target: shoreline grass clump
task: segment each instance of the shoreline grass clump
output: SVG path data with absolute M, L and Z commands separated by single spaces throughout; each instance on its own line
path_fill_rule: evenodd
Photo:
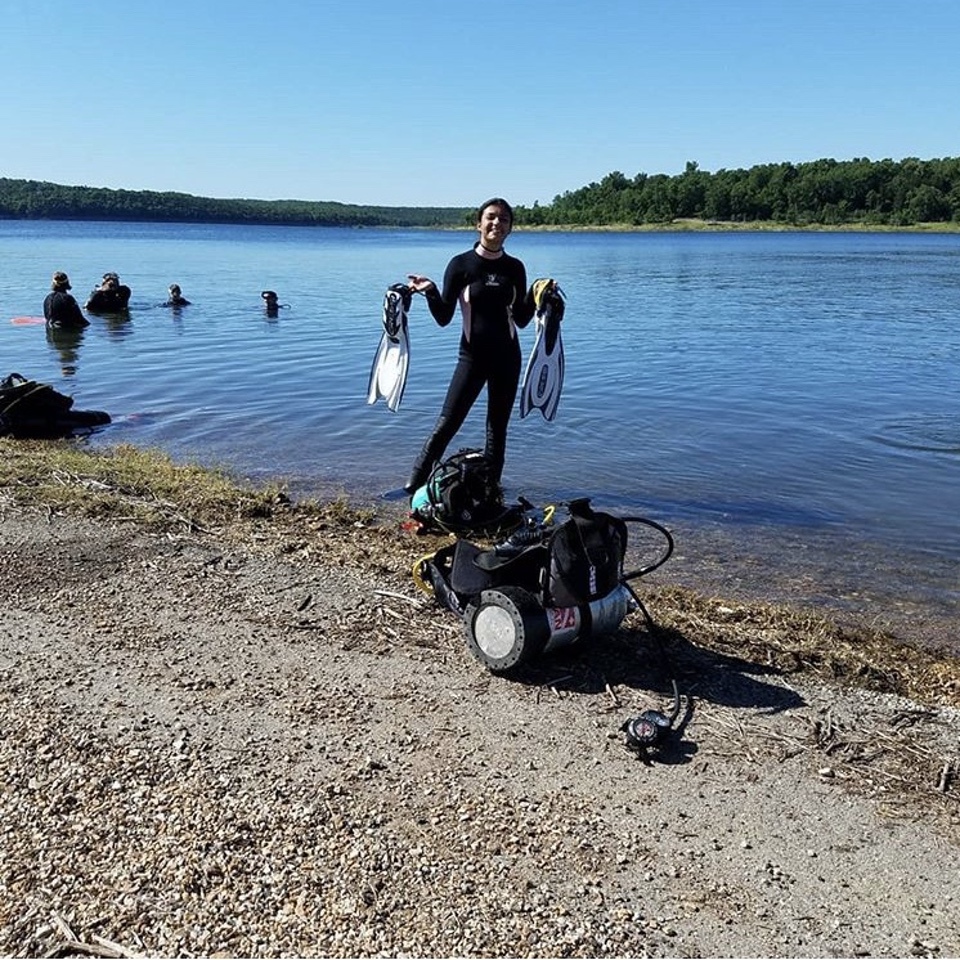
M 769 669 L 782 676 L 800 674 L 816 676 L 829 683 L 897 695 L 924 703 L 960 707 L 960 659 L 944 651 L 920 649 L 864 624 L 841 623 L 823 614 L 782 604 L 737 602 L 700 595 L 686 588 L 666 586 L 655 589 L 655 606 L 662 626 L 673 636 L 686 639 L 702 649 L 735 656 Z
M 224 471 L 191 463 L 179 464 L 161 451 L 124 444 L 94 450 L 74 440 L 52 441 L 0 440 L 0 509 L 4 499 L 20 506 L 30 506 L 95 519 L 126 519 L 152 525 L 174 524 L 196 530 L 219 528 L 241 521 L 280 518 L 294 508 L 281 483 L 273 482 L 259 488 L 245 487 Z M 342 501 L 321 505 L 306 501 L 296 508 L 306 514 L 321 512 L 326 518 L 353 522 L 362 518 Z

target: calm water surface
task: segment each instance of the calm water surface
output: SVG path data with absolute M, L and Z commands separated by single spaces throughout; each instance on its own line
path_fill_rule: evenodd
M 512 421 L 505 478 L 506 490 L 540 503 L 585 493 L 603 508 L 643 513 L 673 526 L 679 549 L 660 579 L 847 609 L 922 640 L 956 641 L 960 559 L 960 236 L 896 234 L 518 234 L 508 245 L 534 276 L 555 276 L 567 294 L 565 387 L 557 420 L 547 425 L 538 414 Z M 468 233 L 215 226 L 4 222 L 0 224 L 0 372 L 20 371 L 71 393 L 80 408 L 107 409 L 116 420 L 93 441 L 160 446 L 178 458 L 219 465 L 255 480 L 283 477 L 297 495 L 347 492 L 365 498 L 400 485 L 439 408 L 456 354 L 457 324 L 441 331 L 419 297 L 411 310 L 411 373 L 399 413 L 365 405 L 368 372 L 380 333 L 380 303 L 386 286 L 419 271 L 440 279 L 448 258 L 472 242 Z M 54 269 L 67 270 L 80 303 L 101 273 L 115 269 L 134 290 L 128 320 L 97 318 L 78 339 L 50 341 L 44 326 L 14 326 L 6 318 L 39 314 Z M 482 445 L 482 402 L 452 447 Z M 273 322 L 263 314 L 259 291 L 270 286 L 287 306 Z M 175 280 L 193 304 L 178 313 L 159 305 Z M 520 334 L 525 355 L 534 340 L 530 329 Z

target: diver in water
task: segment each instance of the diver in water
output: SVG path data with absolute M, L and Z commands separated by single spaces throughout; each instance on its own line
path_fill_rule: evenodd
M 96 313 L 120 313 L 127 309 L 131 291 L 129 287 L 120 283 L 118 274 L 111 272 L 104 274 L 101 284 L 92 291 L 85 305 L 88 311 Z
M 43 304 L 43 312 L 48 326 L 63 328 L 82 328 L 88 326 L 89 322 L 82 312 L 75 298 L 68 291 L 72 288 L 68 276 L 64 271 L 58 271 L 53 274 L 51 285 L 51 291 L 46 297 Z
M 264 302 L 265 310 L 267 316 L 273 318 L 277 317 L 280 308 L 285 308 L 289 306 L 288 304 L 280 304 L 278 301 L 278 296 L 276 292 L 272 290 L 265 290 L 261 292 L 261 297 Z
M 178 284 L 174 283 L 168 287 L 168 299 L 164 305 L 174 307 L 180 307 L 190 305 L 190 301 L 182 296 L 181 288 Z

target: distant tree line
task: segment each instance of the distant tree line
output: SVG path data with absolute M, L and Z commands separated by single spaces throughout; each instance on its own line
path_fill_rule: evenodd
M 207 198 L 174 192 L 135 191 L 79 186 L 67 186 L 46 182 L 0 178 L 0 219 L 93 220 L 155 222 L 243 223 L 272 225 L 402 227 L 419 226 L 463 226 L 472 220 L 472 213 L 464 208 L 361 206 L 322 201 L 222 199 Z
M 817 224 L 832 225 L 853 224 L 902 226 L 919 223 L 960 222 L 960 158 L 885 160 L 877 161 L 861 158 L 848 161 L 827 159 L 795 164 L 787 162 L 711 173 L 701 170 L 696 162 L 687 162 L 685 171 L 677 176 L 638 174 L 631 179 L 619 172 L 610 173 L 599 182 L 557 196 L 551 204 L 518 210 L 518 222 L 534 225 L 638 225 L 665 223 L 684 218 L 734 222 L 766 221 L 800 226 Z
M 640 173 L 631 179 L 619 172 L 608 173 L 601 181 L 555 197 L 551 204 L 516 208 L 518 226 L 585 226 L 666 224 L 684 219 L 724 222 L 770 222 L 796 226 L 853 224 L 905 226 L 918 223 L 960 223 L 960 158 L 884 160 L 857 159 L 849 161 L 826 159 L 796 164 L 786 162 L 708 173 L 692 160 L 679 176 Z M 466 208 L 361 206 L 327 201 L 214 199 L 173 192 L 133 191 L 0 178 L 0 219 L 107 220 L 372 227 L 472 227 L 476 212 Z

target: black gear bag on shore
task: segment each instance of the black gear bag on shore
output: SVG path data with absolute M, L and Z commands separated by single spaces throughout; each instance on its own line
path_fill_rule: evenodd
M 0 381 L 0 436 L 7 436 L 19 439 L 43 439 L 64 438 L 72 435 L 77 431 L 109 423 L 111 418 L 107 413 L 100 411 L 81 411 L 73 410 L 74 399 L 55 390 L 52 386 L 28 379 L 17 373 L 12 373 Z

